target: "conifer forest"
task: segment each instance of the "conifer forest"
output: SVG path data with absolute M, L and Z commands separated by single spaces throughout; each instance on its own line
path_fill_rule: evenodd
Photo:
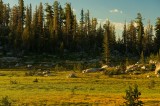
M 160 0 L 77 0 L 0 0 L 0 92 L 0 106 L 160 106 L 160 16 L 159 11 Z
M 143 15 L 140 13 L 135 14 L 135 18 L 128 23 L 124 22 L 124 29 L 121 37 L 117 38 L 114 24 L 107 19 L 106 22 L 103 26 L 100 22 L 99 25 L 96 17 L 90 17 L 90 10 L 85 11 L 82 9 L 80 14 L 74 14 L 71 3 L 66 3 L 64 9 L 58 1 L 54 1 L 52 5 L 47 3 L 45 5 L 39 4 L 36 8 L 32 8 L 32 4 L 25 6 L 23 0 L 19 0 L 18 5 L 14 5 L 11 9 L 10 4 L 4 4 L 2 0 L 0 0 L 0 48 L 1 54 L 5 55 L 7 52 L 11 52 L 13 55 L 26 54 L 30 53 L 39 54 L 45 53 L 49 54 L 53 54 L 61 56 L 65 53 L 76 53 L 83 52 L 96 55 L 102 56 L 106 58 L 110 58 L 110 55 L 116 55 L 116 53 L 122 54 L 124 56 L 140 56 L 142 52 L 145 56 L 149 56 L 151 54 L 155 54 L 159 52 L 160 46 L 160 19 L 158 16 L 155 25 L 151 25 L 149 21 L 145 29 L 143 23 Z M 80 20 L 77 20 L 77 15 L 80 15 Z M 152 32 L 155 31 L 155 33 Z

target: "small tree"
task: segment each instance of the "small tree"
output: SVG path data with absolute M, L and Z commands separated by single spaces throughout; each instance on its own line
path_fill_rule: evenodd
M 139 100 L 139 96 L 142 94 L 138 91 L 138 85 L 135 85 L 134 89 L 133 90 L 131 86 L 129 86 L 129 88 L 130 89 L 126 90 L 126 96 L 124 97 L 125 101 L 124 104 L 125 102 L 125 106 L 143 106 L 143 102 Z

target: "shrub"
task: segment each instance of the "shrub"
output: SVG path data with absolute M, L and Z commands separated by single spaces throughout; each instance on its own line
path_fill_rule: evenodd
M 149 69 L 150 71 L 154 71 L 156 68 L 155 64 L 149 64 Z
M 148 83 L 148 88 L 151 89 L 155 87 L 155 82 L 156 81 L 152 80 Z
M 75 68 L 81 72 L 82 68 L 83 67 L 81 63 L 78 63 L 77 67 Z
M 159 74 L 160 76 L 160 68 L 157 72 L 157 74 Z
M 38 79 L 37 78 L 32 81 L 34 82 L 38 82 Z
M 59 70 L 59 65 L 57 64 L 54 69 L 57 73 Z
M 26 76 L 34 76 L 35 75 L 35 71 L 28 71 L 30 72 L 26 72 L 25 75 Z
M 11 106 L 11 102 L 8 97 L 9 96 L 4 96 L 6 97 L 3 97 L 1 101 L 1 105 L 0 106 Z
M 139 100 L 139 96 L 142 94 L 138 91 L 138 85 L 135 85 L 134 89 L 133 90 L 131 86 L 129 86 L 129 88 L 130 89 L 126 90 L 126 96 L 124 97 L 125 101 L 125 103 L 124 101 L 125 106 L 143 106 L 144 103 L 143 102 Z
M 72 73 L 67 76 L 69 78 L 76 78 L 78 77 L 74 74 L 76 73 Z
M 10 83 L 12 84 L 16 84 L 19 83 L 15 80 L 10 80 Z
M 105 69 L 104 74 L 107 75 L 111 76 L 112 75 L 119 75 L 123 73 L 121 69 L 119 68 L 112 67 Z

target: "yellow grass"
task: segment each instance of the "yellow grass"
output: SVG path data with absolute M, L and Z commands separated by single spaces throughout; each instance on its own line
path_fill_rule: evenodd
M 114 76 L 110 77 L 103 75 L 100 73 L 95 73 L 83 74 L 78 72 L 76 74 L 78 78 L 67 78 L 67 75 L 72 72 L 52 72 L 52 76 L 47 77 L 33 76 L 31 77 L 25 76 L 25 71 L 17 70 L 19 71 L 13 70 L 2 70 L 0 73 L 2 73 L 6 75 L 4 76 L 0 76 L 0 98 L 7 96 L 8 96 L 12 103 L 12 105 L 19 106 L 26 105 L 30 106 L 45 105 L 49 106 L 58 105 L 66 105 L 64 106 L 73 105 L 90 105 L 97 106 L 95 105 L 104 106 L 118 106 L 124 102 L 123 96 L 125 96 L 125 91 L 128 87 L 130 85 L 138 84 L 140 90 L 142 94 L 140 99 L 145 102 L 145 106 L 153 106 L 160 103 L 160 79 L 155 77 L 153 73 L 149 73 L 142 75 L 134 76 L 133 74 L 132 76 L 126 75 Z M 148 85 L 151 80 L 153 80 L 156 82 L 155 87 L 151 88 L 153 89 L 148 88 Z M 145 77 L 149 74 L 153 76 L 149 79 Z M 33 82 L 36 78 L 39 79 L 37 83 Z M 12 84 L 11 81 L 15 81 L 18 83 L 16 84 Z

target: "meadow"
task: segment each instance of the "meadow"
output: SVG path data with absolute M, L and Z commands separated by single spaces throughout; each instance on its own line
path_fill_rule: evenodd
M 26 76 L 25 73 L 28 70 L 22 69 L 1 69 L 0 72 L 0 102 L 2 103 L 4 98 L 8 96 L 7 100 L 14 106 L 73 106 L 77 105 L 84 106 L 116 106 L 123 105 L 124 100 L 123 98 L 125 95 L 125 90 L 130 86 L 134 86 L 134 84 L 137 84 L 140 92 L 141 92 L 140 100 L 141 100 L 145 103 L 144 106 L 159 106 L 160 102 L 160 79 L 155 76 L 153 72 L 151 72 L 139 75 L 125 75 L 107 76 L 101 73 L 86 73 L 84 74 L 80 72 L 75 72 L 77 78 L 70 78 L 66 77 L 72 72 L 70 71 L 66 71 L 56 72 L 51 70 L 51 75 L 47 77 L 37 76 Z M 152 77 L 148 78 L 145 76 L 149 75 Z M 35 78 L 37 80 L 35 83 Z

